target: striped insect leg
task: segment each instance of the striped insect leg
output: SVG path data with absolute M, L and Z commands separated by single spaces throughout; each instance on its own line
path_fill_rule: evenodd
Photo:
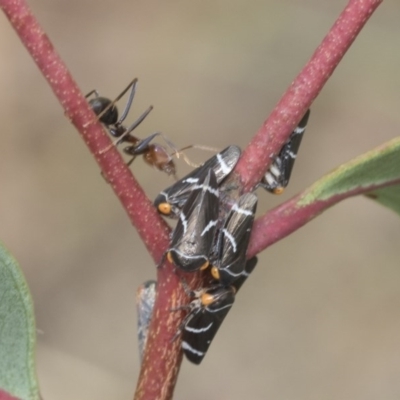
M 253 193 L 246 193 L 239 198 L 230 211 L 220 232 L 217 244 L 217 253 L 216 258 L 213 262 L 212 273 L 213 277 L 219 281 L 222 285 L 226 286 L 230 285 L 242 275 L 245 271 L 246 259 L 246 255 L 257 206 L 257 196 Z
M 235 296 L 234 294 L 235 290 L 232 286 L 226 288 L 221 286 L 215 289 L 205 291 L 200 298 L 192 302 L 194 305 L 192 310 L 189 314 L 184 325 L 182 333 L 182 348 L 187 359 L 195 364 L 200 364 L 204 357 L 214 337 L 234 302 Z
M 281 194 L 286 186 L 288 185 L 297 154 L 303 137 L 310 113 L 308 109 L 299 124 L 291 134 L 288 140 L 282 148 L 269 169 L 260 183 L 261 186 L 268 191 L 275 194 Z
M 187 272 L 205 268 L 209 265 L 209 257 L 212 247 L 218 221 L 219 203 L 219 196 L 216 178 L 213 170 L 203 171 L 203 176 L 199 181 L 198 185 L 194 186 L 192 192 L 187 201 L 180 214 L 178 222 L 172 236 L 171 244 L 167 254 L 168 259 L 178 267 Z
M 241 151 L 237 146 L 229 146 L 208 160 L 201 166 L 197 168 L 183 178 L 161 192 L 155 199 L 154 204 L 158 211 L 165 216 L 176 218 L 179 216 L 180 211 L 186 203 L 189 197 L 196 186 L 198 186 L 200 180 L 209 169 L 213 170 L 218 185 L 230 174 L 240 157 Z

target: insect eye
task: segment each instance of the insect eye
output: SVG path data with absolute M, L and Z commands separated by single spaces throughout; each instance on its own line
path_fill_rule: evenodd
M 206 261 L 200 268 L 200 270 L 204 270 L 208 268 L 207 267 L 209 266 L 209 261 Z
M 217 267 L 213 266 L 211 269 L 211 273 L 214 279 L 218 280 L 220 279 L 220 275 L 219 271 Z
M 167 258 L 170 263 L 173 264 L 174 264 L 174 262 L 172 258 L 171 252 L 168 252 L 167 254 Z
M 163 214 L 165 215 L 169 215 L 170 214 L 172 210 L 171 209 L 171 205 L 168 203 L 162 203 L 158 205 L 158 211 Z
M 209 305 L 215 302 L 215 298 L 212 294 L 206 293 L 205 293 L 201 295 L 201 303 L 204 307 L 205 306 Z
M 284 191 L 284 187 L 280 186 L 279 186 L 273 190 L 273 193 L 277 195 L 279 195 L 283 193 Z

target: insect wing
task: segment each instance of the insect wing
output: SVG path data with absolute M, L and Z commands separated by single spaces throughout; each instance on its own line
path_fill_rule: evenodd
M 193 309 L 190 313 L 184 326 L 182 336 L 182 348 L 188 360 L 196 364 L 200 364 L 206 353 L 214 337 L 234 302 L 235 297 L 233 287 L 219 287 L 207 293 L 213 295 L 214 299 L 212 303 L 205 306 L 202 305 Z
M 206 298 L 213 299 L 205 304 L 200 300 L 204 297 L 202 296 L 191 303 L 193 306 L 192 310 L 186 318 L 183 329 L 182 336 L 182 348 L 188 360 L 196 364 L 200 364 L 208 350 L 212 341 L 223 321 L 233 304 L 235 299 L 235 295 L 256 266 L 258 260 L 255 256 L 246 262 L 244 273 L 235 281 L 233 285 L 228 287 L 218 286 L 216 288 L 205 290 Z
M 290 179 L 291 174 L 296 158 L 305 130 L 310 113 L 309 109 L 300 122 L 298 126 L 292 133 L 288 141 L 285 145 L 281 152 L 280 157 L 282 161 L 283 173 L 282 186 L 286 187 Z
M 240 197 L 238 202 L 234 204 L 227 217 L 223 227 L 220 231 L 219 238 L 217 245 L 217 259 L 214 264 L 213 273 L 214 277 L 218 279 L 222 285 L 227 286 L 240 277 L 245 271 L 246 259 L 246 255 L 257 206 L 257 196 L 253 193 L 246 193 Z M 219 271 L 214 271 L 215 267 Z
M 171 244 L 168 254 L 169 260 L 182 269 L 186 271 L 194 271 L 207 266 L 212 247 L 218 221 L 219 203 L 219 196 L 216 178 L 213 170 L 208 170 L 205 179 L 200 179 L 198 185 L 194 186 L 191 194 L 188 199 L 179 216 L 178 222 L 172 236 Z
M 272 165 L 266 173 L 260 185 L 268 191 L 272 193 L 278 194 L 282 193 L 283 189 L 288 185 L 292 171 L 307 123 L 310 114 L 310 110 L 307 111 L 289 138 L 289 139 L 282 148 Z
M 138 319 L 138 323 L 137 327 L 138 331 L 138 339 L 140 359 L 142 360 L 143 356 L 144 349 L 147 341 L 148 331 L 151 319 L 155 301 L 156 293 L 156 281 L 150 280 L 140 285 L 137 291 L 136 298 L 136 303 Z
M 258 258 L 257 257 L 253 257 L 247 261 L 245 265 L 245 269 L 241 276 L 235 281 L 232 285 L 235 289 L 237 293 L 250 274 L 255 268 L 258 262 Z
M 218 185 L 222 182 L 224 178 L 228 176 L 236 164 L 240 156 L 241 150 L 236 146 L 228 146 L 228 147 L 208 160 L 201 166 L 197 168 L 177 182 L 161 192 L 155 199 L 154 204 L 160 213 L 172 217 L 177 218 L 180 211 L 192 192 L 194 186 L 198 185 L 199 181 L 209 169 L 213 170 Z

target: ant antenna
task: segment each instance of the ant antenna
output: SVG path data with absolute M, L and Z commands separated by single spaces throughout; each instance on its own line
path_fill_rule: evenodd
M 206 151 L 214 152 L 215 153 L 221 151 L 215 148 L 201 145 L 188 145 L 178 150 L 177 151 L 175 147 L 175 151 L 171 154 L 171 157 L 175 156 L 179 159 L 182 155 L 182 159 L 190 166 L 196 168 L 200 166 L 202 164 L 197 164 L 192 162 L 185 154 L 184 151 L 189 149 L 194 148 Z
M 123 138 L 130 134 L 130 133 L 140 125 L 147 116 L 153 109 L 154 107 L 151 105 L 131 126 L 126 129 L 126 130 L 117 140 L 113 142 L 113 145 L 116 145 L 123 141 Z M 129 110 L 129 109 L 127 111 L 123 113 L 124 118 L 122 120 L 122 116 L 120 119 L 119 124 L 122 123 L 125 118 Z M 129 104 L 129 108 L 131 104 L 132 103 L 133 97 Z

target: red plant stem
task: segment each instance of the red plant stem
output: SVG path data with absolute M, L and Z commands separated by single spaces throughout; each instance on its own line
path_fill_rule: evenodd
M 104 131 L 47 37 L 23 0 L 0 0 L 0 5 L 65 109 L 67 116 L 78 129 L 100 166 L 105 176 L 123 205 L 154 260 L 158 263 L 167 246 L 169 229 L 156 212 L 118 153 L 114 148 L 102 153 L 111 143 Z M 383 0 L 351 0 L 310 61 L 282 98 L 275 109 L 245 151 L 236 169 L 247 191 L 251 190 L 261 178 L 272 161 L 272 156 L 276 154 L 306 110 L 317 95 L 367 20 Z M 179 280 L 167 264 L 158 269 L 158 292 L 141 372 L 135 397 L 138 400 L 171 399 L 176 381 L 181 358 L 180 342 L 170 340 L 181 322 L 181 313 L 171 313 L 170 309 L 182 304 L 185 296 L 179 289 Z M 274 241 L 281 239 L 332 204 L 326 204 L 304 210 L 296 208 L 293 200 L 272 211 L 256 222 L 248 255 L 256 254 Z M 199 278 L 194 273 L 192 283 Z M 264 240 L 269 234 L 273 239 Z
M 0 400 L 18 400 L 18 398 L 16 397 L 11 396 L 10 394 L 0 389 Z
M 280 205 L 255 221 L 252 232 L 251 242 L 246 255 L 250 258 L 269 246 L 287 236 L 304 225 L 329 208 L 339 202 L 350 197 L 367 193 L 390 186 L 400 184 L 400 180 L 394 180 L 379 184 L 368 186 L 361 186 L 351 191 L 333 196 L 326 200 L 318 200 L 306 205 L 301 205 L 301 201 L 307 196 L 309 190 L 297 195 L 288 201 Z
M 279 150 L 332 73 L 351 44 L 370 16 L 382 1 L 373 0 L 351 0 L 315 53 L 311 60 L 289 88 L 276 107 L 271 115 L 246 149 L 235 171 L 240 175 L 245 190 L 251 190 L 259 181 L 272 161 L 271 154 L 277 154 Z M 338 197 L 330 201 L 317 203 L 314 207 L 299 208 L 296 203 L 296 198 L 270 212 L 255 223 L 248 253 L 250 258 L 274 242 L 286 236 L 303 225 L 323 210 L 342 199 Z M 164 356 L 166 351 L 164 346 L 172 346 L 160 335 L 151 339 L 152 353 L 146 351 L 145 359 L 143 363 L 135 400 L 172 399 L 173 387 L 164 386 L 161 392 L 158 388 L 168 376 L 159 374 L 169 370 L 159 363 L 169 363 L 170 367 L 175 369 L 169 373 L 175 374 L 177 358 L 160 360 L 160 356 Z M 153 320 L 149 332 L 153 332 L 157 322 Z M 158 359 L 151 362 L 151 357 Z
M 103 174 L 113 189 L 129 216 L 132 223 L 135 227 L 156 263 L 160 260 L 169 240 L 169 228 L 160 217 L 114 146 L 108 151 L 103 151 L 111 145 L 110 139 L 103 129 L 67 68 L 55 50 L 52 44 L 24 0 L 0 0 L 0 6 L 10 21 L 22 41 L 46 79 L 65 110 L 66 115 L 76 127 L 100 166 Z
M 0 6 L 46 79 L 65 110 L 65 114 L 76 127 L 99 164 L 104 176 L 110 184 L 129 216 L 132 223 L 137 229 L 148 250 L 157 264 L 160 262 L 169 242 L 169 228 L 161 218 L 125 164 L 118 151 L 112 146 L 108 152 L 102 152 L 110 146 L 111 142 L 64 64 L 24 0 L 0 0 Z M 144 393 L 151 392 L 151 398 L 158 398 L 161 392 L 167 398 L 171 397 L 176 381 L 181 359 L 180 344 L 178 340 L 171 344 L 170 340 L 177 330 L 183 313 L 170 313 L 171 309 L 187 302 L 178 280 L 171 266 L 168 264 L 158 269 L 158 287 L 154 315 L 153 328 L 149 335 L 148 345 L 144 357 L 143 366 L 139 388 L 145 386 Z
M 284 94 L 268 118 L 246 148 L 235 170 L 240 175 L 245 191 L 251 191 L 261 179 L 271 164 L 274 158 L 293 130 L 319 93 L 370 16 L 383 0 L 350 0 L 348 4 L 309 61 Z

